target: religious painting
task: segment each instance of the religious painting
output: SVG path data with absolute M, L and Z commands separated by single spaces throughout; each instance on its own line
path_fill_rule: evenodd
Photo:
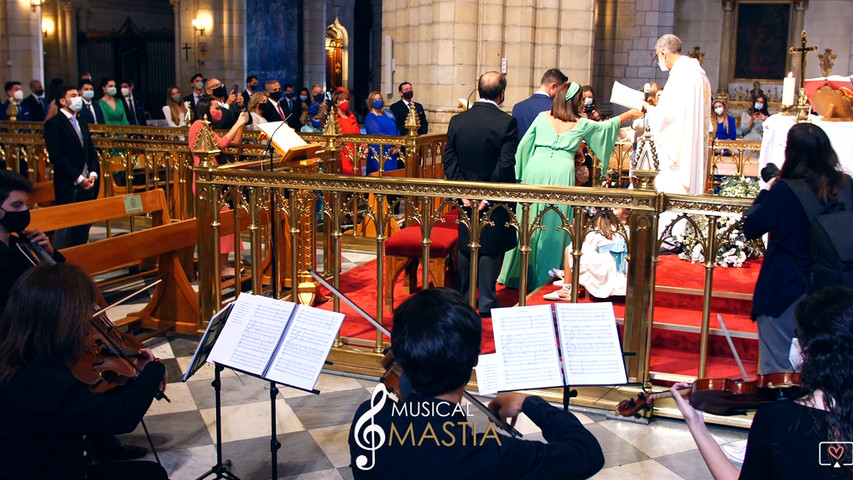
M 758 3 L 738 2 L 737 7 L 734 70 L 734 78 L 745 80 L 781 80 L 786 74 L 787 49 L 790 44 L 789 37 L 792 4 L 788 2 L 766 2 Z
M 301 56 L 302 49 L 300 37 L 302 18 L 301 14 L 302 2 L 298 0 L 246 0 L 246 31 L 247 73 L 258 77 L 261 85 L 266 81 L 272 79 L 278 80 L 283 88 L 285 84 L 292 84 L 297 91 L 301 85 Z

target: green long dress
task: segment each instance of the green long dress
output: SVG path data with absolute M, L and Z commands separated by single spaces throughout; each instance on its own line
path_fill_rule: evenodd
M 620 119 L 616 117 L 600 122 L 580 118 L 574 129 L 558 135 L 549 122 L 550 112 L 546 111 L 538 115 L 529 129 L 521 140 L 516 153 L 516 175 L 523 184 L 575 186 L 575 170 L 574 155 L 583 140 L 602 161 L 608 161 L 613 150 L 620 126 Z M 528 265 L 528 288 L 538 287 L 550 279 L 548 269 L 561 267 L 565 248 L 569 241 L 567 233 L 556 230 L 561 224 L 558 214 L 549 211 L 541 220 L 545 230 L 535 230 L 531 237 Z M 521 255 L 517 247 L 506 253 L 498 282 L 512 288 L 519 288 L 521 265 Z M 531 223 L 545 208 L 546 204 L 532 204 L 530 212 Z M 555 205 L 567 218 L 571 218 L 571 208 L 565 205 Z
M 115 98 L 116 109 L 114 109 L 106 102 L 102 99 L 99 100 L 104 117 L 104 123 L 106 124 L 129 125 L 124 108 L 123 103 L 119 98 Z

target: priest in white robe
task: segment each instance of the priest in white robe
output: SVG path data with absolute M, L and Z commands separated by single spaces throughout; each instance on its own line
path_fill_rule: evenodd
M 657 191 L 676 194 L 706 194 L 709 135 L 711 128 L 710 112 L 712 95 L 710 83 L 703 69 L 697 60 L 681 54 L 682 42 L 676 35 L 666 34 L 656 42 L 655 53 L 661 70 L 671 72 L 656 107 L 647 107 L 648 122 L 657 147 L 660 171 L 655 183 Z

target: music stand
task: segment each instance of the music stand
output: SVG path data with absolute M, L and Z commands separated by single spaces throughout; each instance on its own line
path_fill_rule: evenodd
M 211 383 L 215 392 L 215 425 L 216 437 L 215 441 L 216 459 L 216 464 L 195 480 L 202 480 L 211 475 L 215 475 L 214 479 L 241 480 L 229 470 L 232 464 L 230 458 L 223 461 L 222 448 L 221 403 L 221 372 L 225 367 L 215 362 L 215 370 L 214 379 Z M 233 307 L 233 302 L 229 304 L 213 316 L 204 334 L 201 339 L 190 364 L 182 379 L 184 383 L 204 365 Z

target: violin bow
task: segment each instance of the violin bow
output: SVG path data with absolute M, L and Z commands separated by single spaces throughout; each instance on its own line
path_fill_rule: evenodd
M 355 303 L 339 290 L 333 286 L 323 277 L 317 272 L 312 269 L 308 269 L 308 272 L 319 282 L 351 307 L 365 319 L 367 320 L 384 334 L 387 338 L 391 339 L 390 331 Z M 494 423 L 510 435 L 518 438 L 523 436 L 520 432 L 507 422 L 500 419 L 493 411 L 463 388 L 463 397 L 480 410 Z
M 726 339 L 735 359 L 738 366 L 742 374 L 744 381 L 748 381 L 748 376 L 731 338 L 730 334 L 724 322 L 721 314 L 717 314 L 717 318 Z

